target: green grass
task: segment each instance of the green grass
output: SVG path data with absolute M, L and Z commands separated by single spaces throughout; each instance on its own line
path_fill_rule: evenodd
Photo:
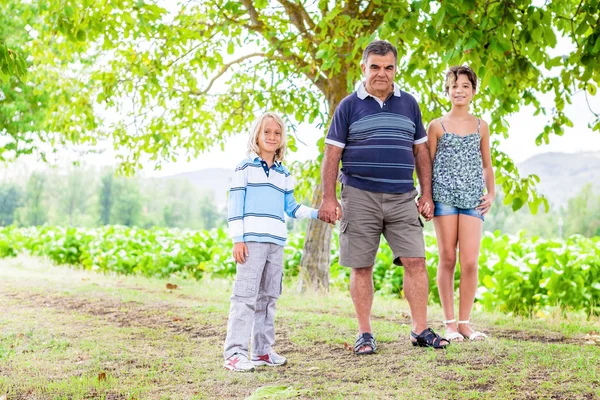
M 475 311 L 472 318 L 476 327 L 490 333 L 491 338 L 485 342 L 454 344 L 445 351 L 414 348 L 409 342 L 410 321 L 406 301 L 376 297 L 373 309 L 373 325 L 379 344 L 379 353 L 373 356 L 355 357 L 347 347 L 353 345 L 356 328 L 352 304 L 348 294 L 337 292 L 324 296 L 296 294 L 290 284 L 278 303 L 276 349 L 289 358 L 289 365 L 274 369 L 263 368 L 249 374 L 237 374 L 222 369 L 221 351 L 226 330 L 231 282 L 170 280 L 179 288 L 167 291 L 165 280 L 107 275 L 53 266 L 41 259 L 20 257 L 0 262 L 0 396 L 6 394 L 8 399 L 238 399 L 269 392 L 272 399 L 295 395 L 299 398 L 347 399 L 380 398 L 485 399 L 585 399 L 600 398 L 600 346 L 585 344 L 587 335 L 600 332 L 600 321 L 557 312 L 533 319 Z M 433 328 L 441 331 L 441 309 L 431 306 L 429 321 Z

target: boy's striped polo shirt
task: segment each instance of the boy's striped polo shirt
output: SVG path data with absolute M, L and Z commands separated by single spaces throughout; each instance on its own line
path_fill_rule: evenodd
M 241 242 L 266 242 L 284 245 L 287 238 L 287 231 L 285 221 L 285 215 L 294 218 L 317 218 L 318 210 L 298 204 L 294 197 L 294 181 L 288 169 L 280 162 L 275 162 L 269 169 L 263 160 L 253 152 L 249 157 L 241 162 L 236 168 L 231 184 L 228 203 L 228 215 L 229 233 L 234 243 Z

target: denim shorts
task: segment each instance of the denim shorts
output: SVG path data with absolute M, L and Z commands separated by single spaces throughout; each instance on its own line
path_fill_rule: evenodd
M 468 209 L 460 208 L 442 203 L 438 202 L 434 202 L 435 207 L 434 212 L 434 217 L 442 216 L 455 215 L 459 214 L 471 216 L 478 218 L 484 221 L 484 217 L 478 209 L 472 208 Z

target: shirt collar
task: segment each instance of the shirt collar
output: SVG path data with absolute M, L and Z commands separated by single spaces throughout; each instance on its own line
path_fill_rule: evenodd
M 259 161 L 263 161 L 263 159 L 255 152 L 250 152 L 249 155 L 250 159 L 254 162 Z M 274 163 L 275 166 L 279 168 L 280 166 L 281 168 L 282 163 L 281 161 L 275 160 Z
M 364 81 L 360 81 L 356 84 L 355 89 L 359 98 L 359 99 L 363 100 L 370 96 L 374 98 L 374 96 L 367 92 L 366 87 L 365 89 Z M 394 82 L 393 85 L 393 95 L 397 97 L 401 97 L 401 92 L 400 88 L 398 84 Z

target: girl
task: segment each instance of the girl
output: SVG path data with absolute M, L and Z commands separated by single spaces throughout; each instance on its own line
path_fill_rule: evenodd
M 483 333 L 475 331 L 470 326 L 470 316 L 478 283 L 477 270 L 483 220 L 485 215 L 489 210 L 495 196 L 494 174 L 491 163 L 488 124 L 469 113 L 469 105 L 476 92 L 477 84 L 476 74 L 467 66 L 454 66 L 446 74 L 445 91 L 452 104 L 450 112 L 444 116 L 430 123 L 428 129 L 428 142 L 433 165 L 433 177 L 434 223 L 439 253 L 439 262 L 437 280 L 441 302 L 445 318 L 446 336 L 449 340 L 462 341 L 466 338 L 473 340 L 484 340 L 487 336 Z M 454 276 L 458 248 L 460 265 L 460 298 L 457 323 L 454 312 Z M 484 184 L 487 191 L 484 195 Z
M 259 117 L 251 133 L 248 144 L 248 157 L 238 165 L 233 176 L 229 195 L 228 216 L 230 235 L 234 241 L 233 256 L 237 264 L 237 271 L 232 293 L 226 341 L 224 347 L 225 368 L 234 371 L 253 371 L 256 366 L 266 365 L 271 366 L 283 365 L 288 361 L 273 350 L 275 336 L 274 321 L 275 304 L 282 291 L 283 249 L 287 236 L 284 213 L 293 218 L 317 218 L 318 211 L 296 203 L 294 196 L 294 183 L 289 171 L 282 163 L 286 147 L 286 135 L 283 121 L 277 114 L 268 112 Z M 252 359 L 248 359 L 249 341 L 252 335 Z

